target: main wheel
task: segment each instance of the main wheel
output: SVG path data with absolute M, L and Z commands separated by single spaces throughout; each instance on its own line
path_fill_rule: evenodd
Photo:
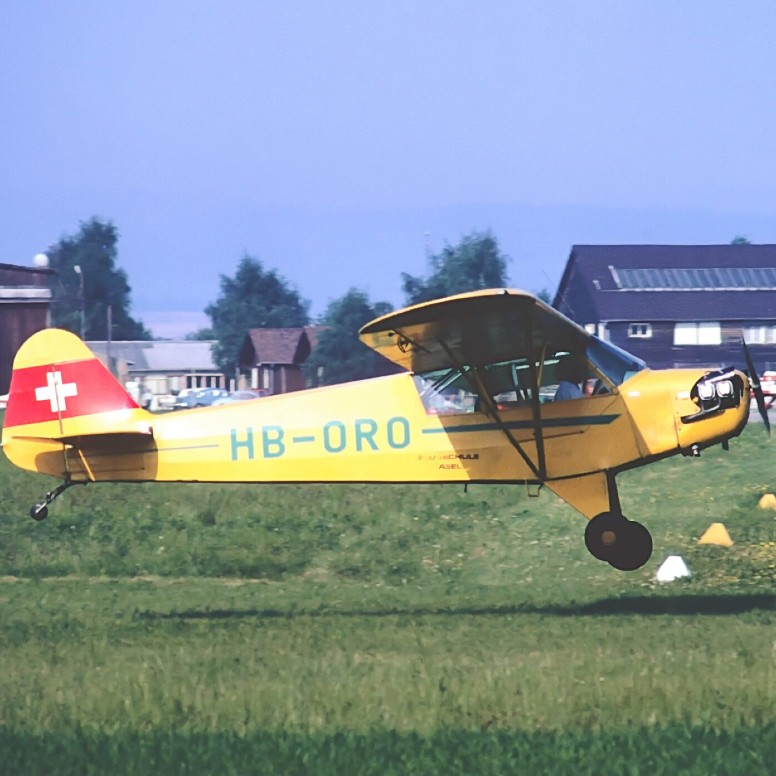
M 610 561 L 616 554 L 627 533 L 629 522 L 622 515 L 611 512 L 604 512 L 591 519 L 588 523 L 585 530 L 585 541 L 588 551 L 599 560 Z
M 645 565 L 650 559 L 653 548 L 653 542 L 650 533 L 642 524 L 632 521 L 627 521 L 627 529 L 623 541 L 617 545 L 616 550 L 606 559 L 614 568 L 624 571 L 633 571 Z
M 40 521 L 45 520 L 48 514 L 48 509 L 46 503 L 42 504 L 35 504 L 30 510 L 30 515 L 33 520 Z

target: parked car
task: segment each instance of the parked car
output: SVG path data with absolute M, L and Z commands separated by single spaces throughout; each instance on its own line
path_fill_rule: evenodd
M 206 388 L 202 389 L 187 389 L 179 394 L 172 406 L 174 410 L 194 408 L 212 405 L 218 399 L 228 396 L 229 392 L 224 389 L 216 388 Z
M 776 401 L 776 371 L 765 371 L 760 378 L 760 382 L 767 408 L 770 409 Z
M 218 405 L 241 401 L 252 400 L 265 396 L 269 393 L 265 390 L 260 389 L 258 390 L 242 390 L 234 391 L 223 397 L 216 399 L 213 403 L 213 405 Z

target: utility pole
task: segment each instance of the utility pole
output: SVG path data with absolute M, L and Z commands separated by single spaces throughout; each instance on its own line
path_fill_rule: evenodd
M 115 373 L 112 366 L 111 355 L 112 331 L 112 305 L 107 305 L 107 328 L 106 351 L 106 356 L 108 368 L 111 373 Z
M 85 307 L 84 284 L 84 275 L 80 265 L 74 265 L 73 270 L 79 277 L 79 296 L 80 318 L 80 336 L 81 340 L 85 340 Z

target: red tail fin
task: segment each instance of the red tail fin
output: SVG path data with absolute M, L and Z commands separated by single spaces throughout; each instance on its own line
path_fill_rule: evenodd
M 70 332 L 57 329 L 47 329 L 35 334 L 24 343 L 15 357 L 4 425 L 6 429 L 16 426 L 66 420 L 110 411 L 138 409 L 138 405 L 113 376 L 80 339 Z

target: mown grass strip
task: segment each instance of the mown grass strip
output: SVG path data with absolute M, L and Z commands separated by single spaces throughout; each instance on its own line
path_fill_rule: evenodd
M 360 734 L 348 732 L 309 736 L 286 733 L 258 733 L 243 737 L 230 733 L 181 733 L 173 731 L 121 731 L 110 735 L 79 729 L 36 736 L 0 728 L 0 759 L 5 774 L 68 776 L 153 774 L 183 776 L 262 774 L 268 776 L 293 774 L 381 776 L 431 774 L 488 776 L 509 773 L 551 774 L 577 776 L 606 774 L 707 776 L 711 774 L 746 774 L 753 776 L 772 774 L 773 754 L 776 750 L 776 724 L 728 731 L 678 725 L 613 733 L 534 733 L 442 731 L 430 736 L 382 731 Z

